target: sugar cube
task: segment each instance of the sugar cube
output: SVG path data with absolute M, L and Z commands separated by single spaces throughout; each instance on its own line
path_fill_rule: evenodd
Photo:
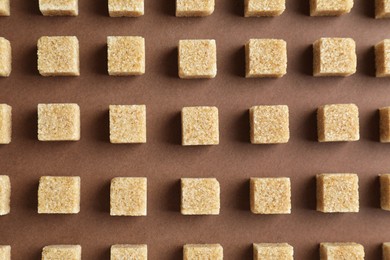
M 45 246 L 42 251 L 42 260 L 81 260 L 81 246 L 79 245 L 51 245 L 49 246 Z
M 384 107 L 379 109 L 380 123 L 380 142 L 385 143 L 386 143 L 390 142 L 390 107 Z
M 9 214 L 10 212 L 10 205 L 11 189 L 11 185 L 9 176 L 4 175 L 0 175 L 0 216 L 3 215 Z M 0 258 L 1 260 L 1 256 Z
M 111 260 L 127 260 L 125 259 L 132 260 L 130 259 L 139 260 L 147 260 L 147 245 L 144 244 L 140 245 L 131 245 L 124 244 L 120 245 L 115 245 L 111 246 Z
M 384 210 L 390 211 L 390 174 L 381 174 L 379 178 L 380 180 L 380 196 L 381 208 Z
M 144 15 L 144 0 L 108 0 L 108 4 L 109 14 L 112 17 L 138 17 Z
M 293 247 L 290 245 L 286 243 L 257 243 L 253 244 L 253 259 L 256 260 L 293 260 Z
M 214 12 L 215 0 L 176 0 L 176 16 L 179 17 L 187 17 L 206 16 L 210 15 Z
M 338 16 L 349 13 L 351 10 L 354 4 L 353 0 L 330 0 L 332 1 L 326 0 L 310 0 L 310 15 L 313 16 Z
M 285 8 L 285 0 L 245 0 L 245 11 L 244 13 L 245 17 L 249 17 L 272 16 L 278 16 L 282 14 L 284 12 Z
M 0 0 L 0 16 L 10 16 L 10 0 Z
M 390 242 L 386 242 L 382 244 L 382 259 L 385 260 L 390 260 Z
M 11 73 L 12 67 L 12 54 L 11 45 L 9 41 L 3 37 L 0 37 L 0 77 L 9 77 Z M 1 4 L 1 0 L 0 0 L 0 2 Z
M 386 39 L 382 41 L 375 45 L 375 55 L 376 75 L 378 77 L 389 77 L 390 75 L 390 39 Z
M 78 14 L 78 0 L 39 0 L 39 8 L 41 12 L 44 16 L 77 16 Z
M 222 260 L 223 258 L 223 249 L 221 245 L 219 244 L 185 244 L 183 248 L 183 259 L 186 260 L 201 260 L 199 259 L 206 260 Z
M 389 18 L 390 16 L 390 0 L 375 0 L 375 18 L 379 19 L 380 18 Z
M 12 107 L 6 104 L 0 104 L 0 144 L 8 144 L 11 142 L 12 130 Z
M 359 244 L 350 242 L 346 242 L 348 243 L 321 243 L 320 246 L 320 260 L 334 260 L 338 259 L 343 260 L 343 259 L 354 260 L 364 260 L 365 255 L 363 246 Z
M 3 260 L 11 260 L 11 246 L 7 245 L 0 245 L 0 259 Z

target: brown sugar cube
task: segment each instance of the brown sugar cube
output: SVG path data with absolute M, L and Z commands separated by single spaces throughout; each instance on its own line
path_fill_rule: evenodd
M 124 245 L 115 245 L 111 246 L 111 260 L 124 260 L 129 259 L 129 260 L 133 259 L 138 260 L 147 260 L 147 245 L 141 244 L 143 245 L 128 245 L 122 244 Z
M 110 216 L 147 216 L 147 178 L 122 177 L 112 178 L 110 190 Z
M 183 248 L 183 259 L 186 260 L 201 260 L 199 259 L 206 260 L 223 260 L 223 249 L 221 245 L 219 244 L 185 244 Z
M 8 144 L 11 142 L 12 130 L 12 107 L 6 104 L 0 104 L 0 144 Z
M 288 143 L 290 135 L 289 128 L 289 111 L 288 106 L 284 105 L 278 105 L 274 106 L 255 106 L 249 109 L 250 117 L 250 138 L 252 144 L 265 144 Z
M 253 246 L 253 259 L 256 260 L 293 260 L 293 247 L 290 245 L 286 243 L 257 243 L 259 244 L 254 243 Z
M 348 76 L 354 74 L 356 71 L 357 62 L 355 41 L 350 38 L 321 38 L 313 43 L 313 76 Z
M 284 40 L 274 39 L 250 39 L 248 43 L 245 45 L 246 63 L 246 77 L 249 78 L 258 77 L 256 78 L 268 77 L 272 77 L 279 78 L 286 74 L 287 66 L 287 45 Z
M 78 0 L 39 0 L 39 8 L 41 12 L 44 16 L 77 16 L 78 14 Z
M 386 242 L 382 244 L 382 254 L 383 260 L 390 260 L 390 242 Z
M 318 142 L 327 142 L 350 141 L 356 141 L 360 139 L 359 126 L 359 114 L 358 107 L 354 104 L 330 104 L 319 107 L 317 113 L 317 122 Z
M 317 180 L 317 210 L 325 213 L 346 212 L 359 212 L 359 193 L 358 176 L 355 174 L 351 174 L 347 173 L 343 174 L 333 173 L 335 174 L 318 174 L 316 178 Z
M 182 145 L 186 146 L 193 145 L 219 145 L 219 128 L 218 109 L 215 107 L 209 107 L 201 106 L 199 107 L 184 107 L 181 112 L 182 122 Z
M 80 107 L 76 104 L 67 103 L 69 104 L 38 104 L 38 140 L 43 141 L 75 141 L 80 140 Z
M 196 17 L 207 16 L 211 15 L 214 11 L 215 4 L 215 0 L 176 0 L 176 16 L 179 17 Z
M 9 214 L 10 212 L 10 205 L 11 189 L 11 185 L 9 176 L 4 175 L 0 175 L 0 216 L 3 215 Z M 1 256 L 0 258 L 1 260 Z
M 290 178 L 250 178 L 250 201 L 251 209 L 252 213 L 257 214 L 291 214 L 291 187 Z
M 110 143 L 146 143 L 146 105 L 109 105 L 110 131 Z
M 145 73 L 145 41 L 143 37 L 135 36 L 107 36 L 108 54 L 108 74 L 114 76 L 128 76 L 141 75 Z
M 144 15 L 144 0 L 108 0 L 108 4 L 109 14 L 112 17 L 138 17 Z
M 178 59 L 179 65 L 179 77 L 183 79 L 200 78 L 214 78 L 217 73 L 217 63 L 216 48 L 216 44 L 215 40 L 180 40 L 178 50 L 179 55 Z
M 2 37 L 0 37 L 0 77 L 9 77 L 11 73 L 12 67 L 12 53 L 11 46 L 10 42 L 6 39 Z
M 245 0 L 245 11 L 244 13 L 245 17 L 251 17 L 270 16 L 278 16 L 282 14 L 284 12 L 285 8 L 285 0 Z
M 379 109 L 380 123 L 380 142 L 385 143 L 386 143 L 390 142 L 390 107 L 384 107 Z
M 388 0 L 375 0 L 375 17 L 376 19 L 383 18 L 389 18 L 390 16 L 390 1 Z
M 220 186 L 218 181 L 214 178 L 181 178 L 181 213 L 184 215 L 218 215 L 220 211 Z
M 375 51 L 376 71 L 376 77 L 389 77 L 390 75 L 390 39 L 385 39 L 377 44 L 376 46 L 375 44 Z
M 351 10 L 354 4 L 353 0 L 330 0 L 332 1 L 326 0 L 310 0 L 310 15 L 313 16 L 338 16 L 349 13 Z
M 38 67 L 39 73 L 43 76 L 80 76 L 79 55 L 79 43 L 77 37 L 73 36 L 42 36 L 38 41 Z
M 74 214 L 79 213 L 80 209 L 80 177 L 76 176 L 59 176 L 61 177 L 53 176 L 42 176 L 39 181 L 38 196 L 38 214 Z
M 379 174 L 380 184 L 380 191 L 381 197 L 380 195 L 381 208 L 384 210 L 390 211 L 390 174 L 381 174 L 380 176 Z
M 321 243 L 320 246 L 320 260 L 342 260 L 346 259 L 351 260 L 364 260 L 365 255 L 364 248 L 362 245 L 356 243 L 350 242 L 346 242 L 348 243 Z
M 0 245 L 0 259 L 3 260 L 11 260 L 11 246 L 7 245 Z
M 10 16 L 10 0 L 0 0 L 0 16 Z
M 81 246 L 79 245 L 52 245 L 48 246 L 45 246 L 42 251 L 42 260 L 66 260 L 81 260 Z

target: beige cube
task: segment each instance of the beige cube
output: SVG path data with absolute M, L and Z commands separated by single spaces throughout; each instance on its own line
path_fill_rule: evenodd
M 0 144 L 8 144 L 11 142 L 12 130 L 12 107 L 6 104 L 0 104 Z
M 9 214 L 10 212 L 10 205 L 11 189 L 11 185 L 9 176 L 4 175 L 0 175 L 0 216 L 3 215 Z M 1 256 L 0 258 L 1 260 Z
M 390 211 L 390 174 L 381 174 L 380 176 L 379 174 L 380 184 L 380 198 L 381 208 L 384 210 Z
M 286 74 L 287 70 L 287 45 L 284 40 L 276 39 L 250 39 L 248 43 L 245 45 L 246 63 L 246 77 L 249 78 L 257 77 L 258 78 L 268 77 L 279 78 Z
M 69 104 L 38 104 L 38 140 L 43 141 L 75 141 L 80 140 L 80 107 L 76 104 L 67 103 Z
M 119 245 L 115 245 L 111 246 L 111 260 L 126 260 L 126 259 L 130 260 L 134 259 L 135 260 L 147 260 L 147 245 L 144 244 L 140 245 L 132 245 L 123 244 Z
M 390 16 L 390 0 L 375 0 L 375 17 L 376 19 L 385 18 L 389 18 Z
M 79 245 L 52 245 L 48 246 L 45 246 L 42 251 L 42 260 L 61 260 L 81 260 L 81 246 Z
M 287 143 L 290 137 L 289 126 L 289 111 L 288 106 L 284 105 L 278 105 L 274 106 L 257 106 L 251 107 L 249 111 L 250 115 L 250 138 L 252 144 L 268 144 Z
M 109 14 L 112 17 L 138 17 L 144 15 L 144 0 L 108 0 L 108 4 Z
M 123 177 L 118 177 L 111 180 L 110 195 L 110 216 L 147 216 L 147 178 Z
M 319 107 L 317 113 L 317 120 L 318 142 L 327 142 L 350 141 L 356 141 L 360 139 L 359 124 L 359 114 L 358 107 L 354 104 L 330 104 Z
M 377 77 L 389 77 L 390 75 L 390 39 L 386 39 L 375 45 L 375 46 L 376 76 Z
M 185 244 L 183 248 L 183 259 L 186 260 L 223 260 L 223 249 L 221 245 L 219 244 Z
M 42 176 L 39 181 L 38 196 L 38 214 L 74 214 L 79 213 L 80 209 L 80 177 L 76 176 Z
M 286 243 L 257 243 L 259 244 L 254 243 L 253 246 L 253 259 L 256 260 L 293 260 L 293 247 L 290 245 Z
M 41 12 L 44 16 L 77 16 L 78 14 L 78 0 L 39 0 L 39 8 Z
M 109 108 L 110 130 L 110 143 L 146 143 L 146 105 L 110 105 Z
M 354 3 L 353 0 L 310 0 L 310 15 L 313 16 L 338 16 L 349 13 L 353 7 Z
M 77 37 L 73 36 L 42 36 L 38 41 L 38 67 L 39 73 L 43 76 L 80 76 L 79 53 L 79 43 Z
M 217 65 L 216 44 L 215 40 L 180 40 L 178 49 L 179 77 L 183 79 L 202 78 L 214 78 L 217 73 Z
M 252 17 L 271 16 L 277 16 L 281 15 L 284 11 L 286 7 L 285 0 L 245 0 L 245 9 L 244 13 L 245 17 Z
M 3 260 L 11 260 L 11 246 L 7 245 L 0 245 L 0 259 Z
M 130 76 L 141 75 L 145 73 L 145 41 L 143 37 L 135 36 L 107 36 L 108 54 L 108 74 L 114 76 Z
M 215 0 L 176 0 L 176 16 L 179 17 L 198 17 L 211 15 L 214 11 L 215 4 Z
M 357 62 L 355 41 L 350 38 L 321 38 L 313 43 L 313 76 L 348 76 L 353 74 L 356 72 Z
M 320 246 L 320 260 L 355 260 L 364 260 L 365 255 L 364 248 L 362 245 L 355 243 L 351 242 L 347 242 L 345 243 L 321 243 Z
M 182 124 L 182 145 L 186 146 L 193 145 L 219 145 L 219 128 L 218 109 L 215 107 L 211 107 L 201 106 L 199 107 L 184 107 L 181 112 Z
M 0 37 L 0 77 L 9 77 L 11 73 L 12 67 L 12 53 L 11 46 L 10 42 L 6 39 L 2 37 Z M 1 3 L 1 1 L 3 0 L 0 0 L 0 5 Z
M 181 178 L 181 213 L 184 215 L 218 215 L 220 211 L 220 186 L 218 181 L 214 178 Z
M 333 213 L 337 212 L 341 213 L 346 212 L 359 212 L 359 192 L 358 177 L 356 174 L 344 173 L 346 174 L 332 173 L 330 174 L 318 174 L 316 178 L 317 180 L 317 210 L 326 213 Z
M 385 260 L 390 260 L 390 242 L 386 242 L 382 244 L 382 259 Z
M 379 130 L 380 128 L 380 142 L 385 143 L 386 143 L 390 142 L 390 107 L 384 107 L 379 109 L 380 125 Z
M 250 201 L 251 209 L 252 213 L 257 214 L 291 214 L 291 185 L 290 178 L 281 177 L 283 178 L 250 178 Z
M 0 16 L 10 16 L 10 0 L 0 0 Z

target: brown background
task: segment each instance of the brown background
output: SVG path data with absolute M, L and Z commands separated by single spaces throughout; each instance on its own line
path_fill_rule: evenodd
M 373 45 L 387 37 L 390 20 L 374 20 L 373 0 L 357 0 L 351 14 L 336 18 L 313 18 L 308 16 L 308 0 L 287 0 L 287 9 L 282 16 L 274 18 L 243 18 L 243 0 L 217 0 L 215 14 L 205 18 L 175 18 L 175 0 L 145 0 L 145 16 L 138 18 L 108 18 L 106 0 L 80 0 L 80 15 L 76 17 L 44 17 L 39 13 L 37 0 L 12 0 L 12 17 L 0 19 L 0 35 L 11 40 L 13 51 L 13 69 L 11 77 L 0 80 L 0 100 L 13 106 L 13 142 L 0 147 L 0 173 L 10 175 L 12 183 L 12 213 L 0 218 L 0 244 L 12 244 L 13 259 L 40 259 L 41 247 L 51 244 L 82 244 L 84 259 L 109 259 L 109 246 L 116 243 L 148 243 L 150 259 L 182 259 L 182 245 L 186 243 L 222 243 L 226 259 L 252 259 L 252 242 L 288 242 L 294 245 L 296 260 L 318 259 L 318 243 L 325 241 L 353 241 L 365 245 L 367 259 L 380 259 L 382 242 L 390 240 L 389 213 L 379 209 L 379 187 L 376 175 L 390 171 L 390 145 L 378 143 L 378 107 L 390 105 L 388 79 L 375 79 Z M 315 174 L 324 172 L 357 172 L 360 178 L 361 211 L 357 214 L 324 214 L 315 211 Z M 72 78 L 46 78 L 39 76 L 36 67 L 36 41 L 42 35 L 76 35 L 80 42 L 81 77 Z M 357 42 L 358 65 L 357 74 L 347 78 L 315 78 L 311 76 L 312 56 L 311 44 L 321 36 L 353 37 Z M 282 38 L 288 42 L 288 74 L 281 79 L 244 79 L 244 46 L 248 38 Z M 360 108 L 361 141 L 349 143 L 316 143 L 315 110 L 322 104 L 355 102 Z M 37 184 L 41 175 L 79 175 L 82 180 L 81 213 L 75 215 L 37 215 Z M 36 110 L 37 103 L 74 102 L 81 106 L 82 137 L 80 142 L 38 142 Z M 177 76 L 177 46 L 179 38 L 212 38 L 217 40 L 218 76 L 211 80 L 180 80 Z M 248 107 L 261 104 L 286 104 L 290 107 L 291 139 L 287 145 L 250 145 Z M 253 176 L 289 176 L 292 181 L 292 214 L 268 216 L 250 214 L 248 178 Z M 140 35 L 146 38 L 146 75 L 138 77 L 109 77 L 106 72 L 106 37 L 110 35 Z M 191 105 L 216 105 L 220 113 L 220 145 L 209 147 L 181 147 L 180 109 Z M 108 104 L 147 104 L 148 143 L 144 145 L 113 145 L 108 142 Z M 115 176 L 148 176 L 148 217 L 109 217 L 109 182 Z M 221 184 L 221 214 L 217 216 L 182 216 L 179 211 L 181 177 L 217 177 Z

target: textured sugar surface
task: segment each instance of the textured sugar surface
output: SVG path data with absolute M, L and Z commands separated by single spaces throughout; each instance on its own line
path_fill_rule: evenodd
M 11 260 L 11 246 L 7 245 L 0 245 L 0 259 L 5 260 Z
M 52 245 L 50 246 L 45 246 L 42 251 L 42 260 L 81 260 L 81 246 L 79 245 Z
M 10 0 L 0 0 L 0 16 L 10 16 Z
M 380 198 L 381 208 L 384 210 L 390 211 L 390 174 L 381 174 L 380 177 Z
M 10 42 L 6 39 L 2 37 L 0 37 L 0 77 L 6 77 L 10 76 L 12 68 L 12 53 L 11 46 Z
M 286 243 L 260 243 L 258 244 L 253 244 L 253 255 L 254 253 L 253 259 L 256 260 L 272 260 L 293 260 L 293 247 L 290 245 Z
M 12 107 L 6 104 L 0 104 L 0 144 L 8 144 L 11 142 L 12 132 Z
M 390 16 L 390 0 L 375 0 L 375 17 L 378 18 L 389 18 Z
M 188 244 L 183 246 L 183 259 L 186 260 L 200 260 L 198 259 L 222 260 L 223 258 L 223 249 L 221 245 L 217 244 Z
M 245 14 L 244 12 L 245 17 L 258 16 L 276 16 L 280 15 L 284 12 L 286 3 L 285 4 L 285 0 L 245 0 Z
M 380 138 L 380 142 L 381 142 L 385 143 L 390 142 L 390 107 L 384 107 L 379 109 L 379 120 Z
M 179 17 L 183 17 L 202 16 L 206 16 L 210 15 L 214 12 L 215 0 L 176 0 L 176 16 Z
M 4 175 L 0 175 L 0 216 L 3 215 L 10 213 L 10 208 L 11 190 L 11 185 L 9 176 Z
M 119 17 L 123 16 L 136 17 L 144 15 L 144 0 L 108 0 L 108 3 L 109 13 L 111 17 Z
M 337 16 L 349 13 L 351 10 L 354 4 L 354 0 L 310 0 L 310 15 L 313 16 Z
M 333 260 L 340 259 L 357 260 L 364 260 L 365 256 L 365 254 L 363 246 L 359 244 L 350 242 L 348 243 L 321 243 L 320 248 L 320 260 Z
M 147 260 L 147 245 L 114 245 L 112 246 L 111 247 L 111 260 Z
M 78 14 L 78 0 L 39 0 L 39 8 L 43 15 L 48 16 L 77 16 Z
M 390 76 L 390 39 L 386 39 L 375 45 L 375 56 L 376 76 L 379 77 L 386 77 Z

